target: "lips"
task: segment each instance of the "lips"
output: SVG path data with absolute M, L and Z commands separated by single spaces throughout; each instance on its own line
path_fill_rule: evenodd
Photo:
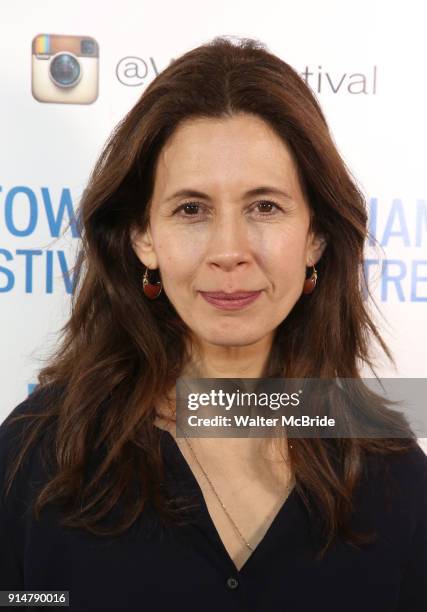
M 235 300 L 244 299 L 255 295 L 261 292 L 259 291 L 248 291 L 250 292 L 242 291 L 230 293 L 222 292 L 202 292 L 204 296 L 214 299 L 225 300 Z
M 262 293 L 262 290 L 253 292 L 241 291 L 231 293 L 221 292 L 200 292 L 201 296 L 209 303 L 213 306 L 219 309 L 229 311 L 236 311 L 247 307 L 256 301 Z

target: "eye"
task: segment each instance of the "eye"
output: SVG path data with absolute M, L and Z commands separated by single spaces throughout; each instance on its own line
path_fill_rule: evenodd
M 276 202 L 268 200 L 264 200 L 256 203 L 255 207 L 264 206 L 270 207 L 274 207 L 273 210 L 261 210 L 261 216 L 272 216 L 283 209 L 276 203 Z
M 197 216 L 197 212 L 196 209 L 200 208 L 200 203 L 194 202 L 186 202 L 176 208 L 173 212 L 173 214 L 175 214 L 181 211 L 193 211 L 191 212 L 193 213 L 189 214 L 179 215 L 182 216 L 193 217 Z

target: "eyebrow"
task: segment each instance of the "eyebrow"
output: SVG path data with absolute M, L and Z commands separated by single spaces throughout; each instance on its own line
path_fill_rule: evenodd
M 271 194 L 280 195 L 288 199 L 291 199 L 291 196 L 286 192 L 275 187 L 269 186 L 260 186 L 253 189 L 247 191 L 243 194 L 243 198 L 252 197 L 265 194 Z M 165 202 L 168 202 L 175 199 L 179 197 L 195 197 L 202 198 L 207 200 L 211 199 L 209 195 L 205 193 L 195 190 L 185 188 L 177 191 L 166 199 Z

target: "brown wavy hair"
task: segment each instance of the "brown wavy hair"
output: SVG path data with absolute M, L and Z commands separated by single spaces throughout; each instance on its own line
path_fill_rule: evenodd
M 132 109 L 114 129 L 92 171 L 79 206 L 78 220 L 81 236 L 76 264 L 70 317 L 61 330 L 61 341 L 38 376 L 39 385 L 30 397 L 42 408 L 16 418 L 31 418 L 31 426 L 8 475 L 8 491 L 27 450 L 43 432 L 52 431 L 49 444 L 51 476 L 38 493 L 33 506 L 36 518 L 46 503 L 62 502 L 64 526 L 84 528 L 95 534 L 117 534 L 129 528 L 139 516 L 150 499 L 162 520 L 180 522 L 179 507 L 173 507 L 161 487 L 165 471 L 159 445 L 159 431 L 153 425 L 157 405 L 173 388 L 189 357 L 185 343 L 189 331 L 164 292 L 154 301 L 147 300 L 142 291 L 143 266 L 131 246 L 131 229 L 146 229 L 156 161 L 160 151 L 179 124 L 189 118 L 224 118 L 240 113 L 253 113 L 267 122 L 294 154 L 299 178 L 310 208 L 312 228 L 327 237 L 327 246 L 317 266 L 319 281 L 313 294 L 303 296 L 277 328 L 263 377 L 349 378 L 360 381 L 359 366 L 365 362 L 375 372 L 368 345 L 375 339 L 393 364 L 393 358 L 371 318 L 365 298 L 371 296 L 364 270 L 364 247 L 368 234 L 366 201 L 339 154 L 315 96 L 294 69 L 255 39 L 218 37 L 178 57 L 151 82 Z M 295 438 L 288 456 L 298 492 L 311 515 L 316 508 L 323 521 L 323 555 L 338 533 L 355 546 L 370 540 L 371 534 L 354 533 L 349 527 L 354 493 L 368 452 L 381 455 L 409 450 L 417 441 L 404 416 L 389 409 L 385 400 L 360 385 L 357 410 L 379 424 L 386 423 L 397 433 L 389 438 Z M 101 523 L 120 501 L 122 512 L 107 529 Z M 339 404 L 330 406 L 329 414 L 339 419 L 343 409 Z M 104 449 L 98 464 L 91 465 L 96 450 Z

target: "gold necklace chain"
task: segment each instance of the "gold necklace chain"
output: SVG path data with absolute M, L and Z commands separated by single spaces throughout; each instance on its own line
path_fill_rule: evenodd
M 229 520 L 232 524 L 235 530 L 248 549 L 252 552 L 255 550 L 247 541 L 242 534 L 237 525 L 230 515 L 224 504 L 217 493 L 215 488 L 208 475 L 201 464 L 192 446 L 189 441 L 187 436 L 183 435 L 184 438 L 193 456 L 204 475 L 210 486 L 213 492 L 223 509 Z M 286 492 L 286 497 L 288 496 L 291 489 L 291 485 L 288 485 Z M 176 427 L 183 433 L 181 429 L 180 429 L 176 422 Z

